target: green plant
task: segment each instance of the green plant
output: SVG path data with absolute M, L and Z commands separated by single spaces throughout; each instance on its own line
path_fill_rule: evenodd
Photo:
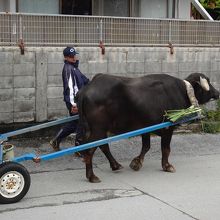
M 198 113 L 201 113 L 202 109 L 198 107 L 196 107 L 192 105 L 191 107 L 190 105 L 190 107 L 186 109 L 172 110 L 168 110 L 166 111 L 164 116 L 169 120 L 173 122 L 174 122 L 184 119 L 186 117 L 191 117 Z
M 220 111 L 220 99 L 219 99 L 216 104 L 218 106 L 216 106 L 218 111 Z
M 220 0 L 200 0 L 200 2 L 203 6 L 204 7 L 210 8 L 208 7 L 210 7 L 210 3 L 214 3 L 216 7 L 220 7 Z
M 204 121 L 201 122 L 202 126 L 203 132 L 208 133 L 216 133 L 220 132 L 220 122 Z
M 201 122 L 203 131 L 207 133 L 215 133 L 220 132 L 220 101 L 219 99 L 216 103 L 216 110 L 211 110 L 203 109 L 203 112 L 204 118 Z

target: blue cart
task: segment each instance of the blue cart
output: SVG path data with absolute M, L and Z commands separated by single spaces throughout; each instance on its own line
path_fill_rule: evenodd
M 22 129 L 2 134 L 0 134 L 0 203 L 3 204 L 14 203 L 19 201 L 25 196 L 29 189 L 31 181 L 30 174 L 24 166 L 19 163 L 23 161 L 31 160 L 37 163 L 48 160 L 71 154 L 85 150 L 91 148 L 100 146 L 109 143 L 123 139 L 126 139 L 130 137 L 137 136 L 142 134 L 152 132 L 164 128 L 192 121 L 199 119 L 199 116 L 195 116 L 188 118 L 182 120 L 174 123 L 170 122 L 164 122 L 151 126 L 140 129 L 117 135 L 78 146 L 73 146 L 69 148 L 60 151 L 38 156 L 32 153 L 22 155 L 18 157 L 14 157 L 10 159 L 5 159 L 4 154 L 4 144 L 8 139 L 10 137 L 15 136 L 29 132 L 35 131 L 40 129 L 65 123 L 74 120 L 78 119 L 78 115 L 74 116 L 68 117 L 54 121 L 45 123 L 27 128 Z

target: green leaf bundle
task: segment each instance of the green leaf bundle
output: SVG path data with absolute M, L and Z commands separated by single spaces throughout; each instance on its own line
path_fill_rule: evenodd
M 190 117 L 195 115 L 196 114 L 201 114 L 202 109 L 198 107 L 196 107 L 192 105 L 191 107 L 190 105 L 190 107 L 186 109 L 174 110 L 169 110 L 165 111 L 165 113 L 164 117 L 166 117 L 169 121 L 173 122 L 177 122 L 176 121 L 185 119 L 186 117 Z

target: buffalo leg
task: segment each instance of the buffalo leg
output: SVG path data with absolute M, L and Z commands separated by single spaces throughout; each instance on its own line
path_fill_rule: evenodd
M 165 134 L 161 136 L 161 143 L 162 159 L 162 167 L 164 171 L 169 172 L 175 172 L 175 169 L 173 165 L 169 163 L 168 159 L 170 154 L 170 144 L 172 137 L 173 131 L 170 131 Z
M 96 183 L 101 182 L 99 178 L 94 174 L 93 169 L 93 164 L 92 159 L 93 161 L 93 156 L 97 148 L 98 147 L 95 147 L 84 151 L 84 161 L 86 165 L 86 176 L 89 181 L 89 182 Z M 83 141 L 84 139 L 84 143 L 88 143 L 94 141 L 104 138 L 106 136 L 101 129 L 95 128 L 97 129 L 91 129 L 91 132 L 89 137 L 87 139 L 84 135 Z
M 123 168 L 123 166 L 117 162 L 113 156 L 110 151 L 109 146 L 110 145 L 106 144 L 100 147 L 100 148 L 108 160 L 110 164 L 110 168 L 111 167 L 113 171 L 119 170 Z
M 97 147 L 87 150 L 83 151 L 85 152 L 84 155 L 84 161 L 86 165 L 86 176 L 89 181 L 90 182 L 94 183 L 98 183 L 101 182 L 99 178 L 94 174 L 93 170 L 93 166 L 92 161 L 95 150 L 96 152 Z
M 130 168 L 136 171 L 139 171 L 143 165 L 144 158 L 146 153 L 149 151 L 150 147 L 150 134 L 143 134 L 142 137 L 142 147 L 140 155 L 136 157 L 132 160 L 130 164 Z
M 86 151 L 84 158 L 85 164 L 86 162 L 86 176 L 89 181 L 94 183 L 101 182 L 99 178 L 94 174 L 93 169 L 92 161 L 94 153 L 97 148 L 98 147 L 87 150 Z M 105 155 L 109 161 L 111 166 L 112 170 L 117 170 L 122 168 L 122 167 L 115 159 L 112 155 L 109 148 L 108 144 L 107 144 L 100 146 L 100 147 L 102 151 Z M 101 139 L 106 138 L 107 134 L 103 131 L 106 130 L 100 127 L 97 127 L 90 130 L 92 131 L 90 135 L 86 142 L 90 142 Z

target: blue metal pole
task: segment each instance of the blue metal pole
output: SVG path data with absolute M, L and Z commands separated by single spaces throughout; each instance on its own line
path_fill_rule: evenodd
M 81 146 L 73 146 L 67 149 L 40 156 L 32 155 L 34 157 L 28 157 L 24 156 L 19 158 L 19 161 L 23 160 L 29 160 L 33 159 L 36 163 L 42 160 L 48 160 L 57 158 L 66 155 L 81 151 L 95 147 L 99 146 L 116 141 L 123 139 L 125 139 L 139 135 L 157 130 L 168 127 L 177 125 L 181 123 L 183 123 L 194 120 L 199 118 L 200 117 L 196 116 L 189 119 L 183 120 L 179 122 L 174 123 L 170 122 L 165 122 L 155 125 L 132 131 L 118 135 L 117 135 L 103 139 L 88 143 L 80 145 Z M 15 159 L 13 160 L 17 162 L 17 158 L 13 158 Z M 26 159 L 23 159 L 23 157 L 26 157 Z
M 14 158 L 13 161 L 16 162 L 21 162 L 25 161 L 32 160 L 37 157 L 36 155 L 32 153 L 27 153 L 29 154 L 25 154 L 19 157 Z
M 0 134 L 0 141 L 7 141 L 8 137 L 10 137 L 34 131 L 49 127 L 57 125 L 64 123 L 69 122 L 73 120 L 76 120 L 80 117 L 77 115 L 73 116 L 71 116 L 60 119 L 53 121 L 45 123 L 39 125 L 33 126 L 27 128 L 21 129 L 14 131 L 2 134 Z
M 0 144 L 0 164 L 2 164 L 3 160 L 3 146 L 4 145 Z

